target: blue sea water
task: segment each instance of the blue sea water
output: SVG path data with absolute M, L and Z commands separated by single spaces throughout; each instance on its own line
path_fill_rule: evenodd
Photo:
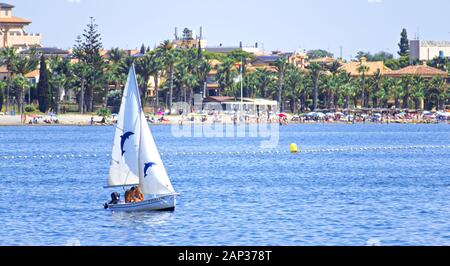
M 170 127 L 158 126 L 151 128 L 156 141 L 173 184 L 181 195 L 175 212 L 155 213 L 113 213 L 103 210 L 102 204 L 107 201 L 112 190 L 103 188 L 106 180 L 114 131 L 114 127 L 0 127 L 0 245 L 292 245 L 363 245 L 374 241 L 383 245 L 450 245 L 450 148 L 442 148 L 303 153 L 294 155 L 270 153 L 246 155 L 177 155 L 173 152 L 260 151 L 260 138 L 176 138 L 172 136 Z M 288 151 L 290 143 L 296 143 L 303 149 L 315 149 L 425 145 L 430 146 L 450 145 L 450 126 L 446 124 L 434 125 L 321 125 L 293 125 L 280 128 L 280 143 L 278 149 Z M 9 156 L 29 156 L 45 154 L 45 158 L 13 158 Z M 84 155 L 80 158 L 62 158 L 66 154 Z

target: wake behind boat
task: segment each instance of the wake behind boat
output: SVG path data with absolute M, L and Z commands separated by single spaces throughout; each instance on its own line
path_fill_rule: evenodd
M 109 209 L 113 211 L 124 211 L 128 212 L 143 211 L 174 211 L 176 204 L 176 199 L 179 194 L 175 192 L 166 171 L 150 130 L 142 108 L 134 65 L 130 69 L 126 86 L 124 91 L 117 124 L 114 140 L 108 180 L 108 187 L 131 187 L 140 191 L 146 197 L 142 200 L 134 202 L 126 202 L 120 199 L 120 195 L 116 192 L 111 195 L 112 199 L 110 203 L 105 204 L 105 209 Z

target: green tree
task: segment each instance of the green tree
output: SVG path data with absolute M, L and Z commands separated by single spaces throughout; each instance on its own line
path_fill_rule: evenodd
M 361 91 L 361 103 L 362 107 L 367 107 L 366 94 L 366 82 L 367 74 L 370 69 L 367 65 L 365 65 L 361 64 L 357 69 L 357 71 L 360 75 L 360 79 L 361 83 L 360 87 Z
M 379 102 L 380 96 L 383 96 L 383 91 L 381 85 L 382 87 L 382 81 L 383 77 L 380 70 L 378 68 L 374 75 L 370 78 L 370 86 L 371 90 L 370 94 L 372 95 L 372 107 L 377 108 L 379 107 Z
M 271 92 L 272 88 L 276 87 L 276 81 L 274 73 L 269 70 L 265 69 L 256 69 L 255 73 L 257 81 L 257 94 L 259 97 L 266 98 L 270 95 L 270 90 Z
M 170 41 L 166 40 L 159 47 L 161 48 L 162 52 L 162 57 L 163 63 L 168 72 L 169 80 L 169 94 L 168 101 L 169 111 L 170 115 L 172 113 L 172 109 L 174 81 L 174 72 L 175 64 L 178 60 L 178 53 L 176 49 L 175 49 Z
M 86 102 L 85 104 L 87 112 L 93 112 L 94 100 L 94 89 L 99 87 L 100 82 L 103 78 L 105 66 L 105 62 L 100 53 L 101 49 L 103 48 L 101 35 L 98 31 L 98 26 L 95 22 L 95 18 L 91 17 L 90 22 L 82 35 L 77 38 L 74 48 L 74 54 L 76 58 L 85 63 L 89 70 L 85 78 L 86 87 L 84 97 Z
M 401 56 L 409 56 L 410 49 L 408 35 L 407 36 L 407 31 L 406 29 L 402 29 L 400 43 L 399 41 L 398 47 L 399 45 L 399 50 L 398 54 Z
M 444 109 L 445 100 L 448 100 L 449 95 L 448 94 L 448 85 L 445 79 L 446 78 L 439 77 L 435 77 L 430 80 L 430 81 L 426 90 L 427 101 L 427 105 L 430 110 L 432 106 L 433 101 L 435 103 L 435 107 L 440 110 Z
M 88 65 L 84 62 L 80 61 L 73 66 L 74 73 L 78 78 L 79 86 L 80 84 L 77 100 L 78 98 L 79 110 L 80 114 L 84 114 L 86 112 L 87 108 L 86 109 L 85 93 L 86 81 L 89 74 L 90 69 Z
M 317 110 L 318 104 L 318 103 L 319 83 L 322 72 L 322 68 L 319 64 L 315 63 L 311 63 L 308 68 L 310 71 L 310 76 L 312 81 L 313 89 L 313 97 L 312 110 L 315 111 Z
M 25 75 L 37 69 L 39 62 L 36 50 L 32 49 L 30 53 L 25 55 L 25 54 L 18 56 L 15 61 L 10 67 L 11 72 L 15 75 L 19 75 L 22 76 L 18 80 L 16 84 L 20 84 L 20 86 L 16 86 L 17 91 L 16 92 L 16 96 L 18 100 L 18 109 L 22 114 L 24 110 L 25 93 L 25 89 L 28 89 L 30 84 L 27 86 L 23 86 L 22 80 L 24 77 L 29 84 L 29 80 L 25 78 Z
M 416 75 L 418 76 L 413 76 L 411 84 L 411 96 L 413 100 L 415 105 L 415 109 L 419 110 L 420 108 L 421 110 L 421 103 L 425 96 L 425 88 L 426 84 L 424 79 L 420 76 Z
M 0 64 L 1 66 L 5 66 L 7 70 L 7 78 L 6 97 L 6 101 L 5 108 L 6 114 L 9 110 L 10 88 L 11 83 L 11 79 L 13 75 L 11 71 L 15 63 L 18 59 L 17 49 L 8 47 L 1 50 L 0 51 Z
M 151 52 L 147 53 L 136 61 L 136 70 L 139 75 L 143 78 L 145 85 L 141 90 L 142 105 L 144 105 L 146 97 L 147 91 L 147 86 L 151 77 L 153 77 L 154 81 L 155 89 L 155 107 L 159 109 L 159 81 L 161 72 L 163 67 L 162 60 L 159 53 L 159 49 Z
M 402 108 L 407 109 L 409 108 L 409 102 L 411 94 L 411 89 L 413 82 L 413 76 L 409 75 L 404 75 L 406 76 L 401 77 L 402 91 L 401 90 L 402 100 Z
M 232 87 L 234 83 L 234 78 L 237 77 L 237 71 L 235 67 L 235 62 L 233 59 L 227 58 L 221 64 L 217 66 L 217 80 L 221 89 L 221 91 L 232 91 Z
M 315 50 L 311 50 L 307 51 L 307 55 L 309 59 L 314 59 L 328 57 L 332 57 L 334 56 L 333 53 L 329 52 L 325 50 L 319 49 Z
M 49 75 L 46 62 L 44 55 L 42 55 L 40 61 L 40 76 L 39 81 L 37 87 L 38 94 L 39 110 L 43 113 L 47 112 L 48 111 L 50 107 L 51 95 L 51 89 L 49 81 Z
M 4 91 L 7 86 L 6 82 L 2 81 L 0 81 L 0 113 L 3 107 L 4 95 Z
M 52 94 L 52 108 L 55 113 L 60 113 L 60 107 L 66 92 L 66 88 L 71 84 L 74 78 L 72 68 L 69 58 L 52 57 L 50 61 L 50 72 L 49 70 L 50 78 L 50 82 Z
M 277 100 L 280 106 L 279 107 L 279 111 L 282 112 L 284 111 L 284 102 L 282 97 L 285 75 L 288 65 L 287 59 L 283 57 L 279 57 L 275 62 L 275 66 L 277 71 L 278 80 L 277 78 L 278 92 L 277 96 L 278 94 Z
M 19 75 L 15 75 L 12 81 L 13 85 L 16 90 L 16 96 L 18 99 L 18 104 L 19 102 L 18 110 L 21 112 L 19 113 L 24 113 L 24 91 L 28 89 L 30 87 L 30 83 L 28 79 L 21 74 L 17 74 Z

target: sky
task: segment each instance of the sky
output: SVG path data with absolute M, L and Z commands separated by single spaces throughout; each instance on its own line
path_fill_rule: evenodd
M 15 5 L 14 15 L 34 21 L 27 29 L 29 33 L 42 33 L 44 46 L 67 49 L 72 47 L 77 36 L 82 33 L 91 16 L 95 17 L 105 48 L 119 47 L 126 49 L 138 48 L 143 44 L 153 47 L 165 40 L 173 38 L 175 26 L 181 32 L 186 26 L 197 32 L 203 26 L 203 36 L 208 42 L 208 46 L 217 46 L 221 43 L 225 46 L 238 46 L 240 41 L 245 45 L 253 45 L 257 42 L 267 53 L 274 50 L 289 51 L 319 49 L 328 50 L 340 57 L 341 46 L 345 60 L 354 57 L 358 51 L 367 51 L 375 53 L 381 50 L 396 54 L 402 28 L 406 28 L 410 39 L 418 35 L 420 39 L 441 41 L 450 39 L 450 25 L 446 10 L 450 10 L 450 1 L 446 0 L 269 0 L 147 0 L 43 0 L 36 1 L 25 0 L 5 0 L 4 2 Z

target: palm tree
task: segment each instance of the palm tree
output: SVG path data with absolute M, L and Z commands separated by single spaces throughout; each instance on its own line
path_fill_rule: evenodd
M 60 102 L 62 101 L 65 94 L 66 88 L 72 81 L 73 77 L 72 69 L 72 65 L 70 63 L 69 59 L 65 58 L 53 57 L 50 62 L 50 83 L 53 88 L 52 90 L 55 101 L 52 104 L 54 110 L 58 113 L 60 113 Z
M 288 66 L 288 63 L 285 57 L 279 57 L 275 62 L 275 64 L 278 76 L 278 81 L 277 79 L 278 87 L 278 96 L 277 98 L 280 105 L 280 107 L 279 111 L 283 113 L 284 107 L 282 96 L 283 89 L 284 83 L 285 73 Z
M 401 77 L 402 84 L 402 88 L 401 95 L 403 96 L 402 103 L 402 108 L 407 109 L 409 108 L 409 102 L 411 90 L 411 88 L 413 81 L 413 76 L 408 75 Z
M 444 108 L 445 99 L 449 96 L 447 96 L 448 86 L 445 79 L 440 77 L 435 77 L 430 80 L 428 88 L 426 92 L 427 96 L 428 96 L 426 101 L 431 102 L 433 97 L 434 98 L 436 99 L 436 105 L 437 109 L 441 110 L 445 109 Z
M 308 67 L 310 71 L 310 76 L 312 81 L 313 89 L 313 101 L 312 110 L 315 111 L 316 111 L 318 104 L 318 99 L 319 85 L 319 81 L 322 71 L 322 67 L 317 63 L 311 63 Z
M 39 62 L 36 50 L 34 48 L 30 54 L 17 56 L 14 62 L 10 67 L 11 73 L 15 75 L 21 75 L 25 79 L 25 75 L 37 69 Z M 20 86 L 16 88 L 20 91 L 17 91 L 18 103 L 18 109 L 22 114 L 24 110 L 24 103 L 25 93 L 24 88 L 28 88 L 30 86 Z
M 30 84 L 29 80 L 21 74 L 16 74 L 18 75 L 15 75 L 12 81 L 13 84 L 16 90 L 16 97 L 18 98 L 19 106 L 18 105 L 18 110 L 20 110 L 20 113 L 24 113 L 24 107 L 23 103 L 24 95 L 24 91 L 29 88 Z
M 79 110 L 80 114 L 84 114 L 84 113 L 86 109 L 86 105 L 84 97 L 86 82 L 86 77 L 88 76 L 90 69 L 89 71 L 89 66 L 85 63 L 81 61 L 74 65 L 74 72 L 77 77 L 78 75 L 81 85 L 80 90 L 78 94 L 79 94 L 79 101 L 78 99 L 79 106 Z
M 366 82 L 366 76 L 367 72 L 371 69 L 367 66 L 362 64 L 357 68 L 357 72 L 360 74 L 361 78 L 361 101 L 362 107 L 367 107 L 366 100 L 365 92 Z
M 196 72 L 199 85 L 199 86 L 203 86 L 202 89 L 205 88 L 206 88 L 206 84 L 208 80 L 209 73 L 210 73 L 212 69 L 211 65 L 209 61 L 205 59 L 200 59 L 195 72 Z M 205 97 L 209 95 L 204 95 Z
M 13 73 L 11 73 L 11 70 L 15 63 L 18 58 L 17 52 L 17 48 L 10 48 L 9 47 L 2 49 L 0 52 L 0 64 L 1 66 L 5 66 L 7 70 L 7 79 L 6 98 L 6 102 L 5 109 L 6 113 L 8 112 L 9 108 L 9 102 L 10 86 L 11 80 Z
M 418 110 L 422 108 L 421 103 L 424 98 L 425 94 L 425 81 L 422 77 L 418 76 L 413 76 L 412 80 L 411 89 L 411 97 L 414 99 L 415 107 Z
M 112 48 L 108 53 L 109 61 L 113 64 L 118 64 L 126 57 L 126 53 L 122 50 L 119 48 Z
M 0 111 L 1 111 L 3 107 L 4 95 L 4 90 L 7 86 L 6 82 L 2 81 L 0 81 Z
M 297 110 L 297 100 L 300 104 L 300 106 L 303 106 L 303 103 L 301 99 L 306 89 L 305 82 L 306 78 L 303 72 L 299 70 L 296 66 L 290 65 L 287 69 L 285 83 L 286 81 L 286 86 L 285 90 L 289 96 L 291 105 L 291 111 L 295 113 Z
M 142 105 L 145 106 L 145 101 L 147 93 L 147 88 L 150 77 L 154 78 L 155 87 L 156 103 L 155 108 L 159 108 L 159 77 L 162 66 L 159 55 L 154 51 L 153 51 L 146 54 L 140 58 L 136 62 L 136 71 L 143 79 L 144 84 L 141 90 Z
M 400 99 L 402 95 L 402 79 L 392 79 L 391 83 L 388 84 L 389 88 L 388 89 L 388 93 L 389 97 L 394 99 L 394 102 L 395 108 L 400 108 Z
M 169 112 L 171 115 L 172 111 L 173 92 L 174 82 L 174 71 L 175 63 L 177 62 L 178 58 L 178 53 L 174 48 L 171 42 L 167 40 L 160 45 L 160 47 L 162 50 L 163 62 L 167 69 L 168 69 L 169 81 Z
M 372 106 L 376 108 L 378 108 L 379 103 L 379 99 L 378 96 L 382 95 L 380 91 L 381 91 L 382 74 L 381 73 L 380 69 L 377 69 L 377 70 L 374 75 L 370 78 L 372 97 Z M 368 94 L 368 99 L 369 97 L 369 92 Z
M 235 67 L 234 64 L 235 64 L 234 60 L 230 59 L 231 58 L 226 58 L 221 64 L 217 66 L 217 78 L 221 91 L 230 91 L 232 88 L 234 82 L 234 78 L 237 76 L 237 72 Z
M 257 83 L 258 90 L 257 90 L 256 94 L 263 98 L 267 98 L 269 94 L 269 92 L 275 85 L 275 80 L 274 73 L 266 69 L 257 69 L 255 72 Z

